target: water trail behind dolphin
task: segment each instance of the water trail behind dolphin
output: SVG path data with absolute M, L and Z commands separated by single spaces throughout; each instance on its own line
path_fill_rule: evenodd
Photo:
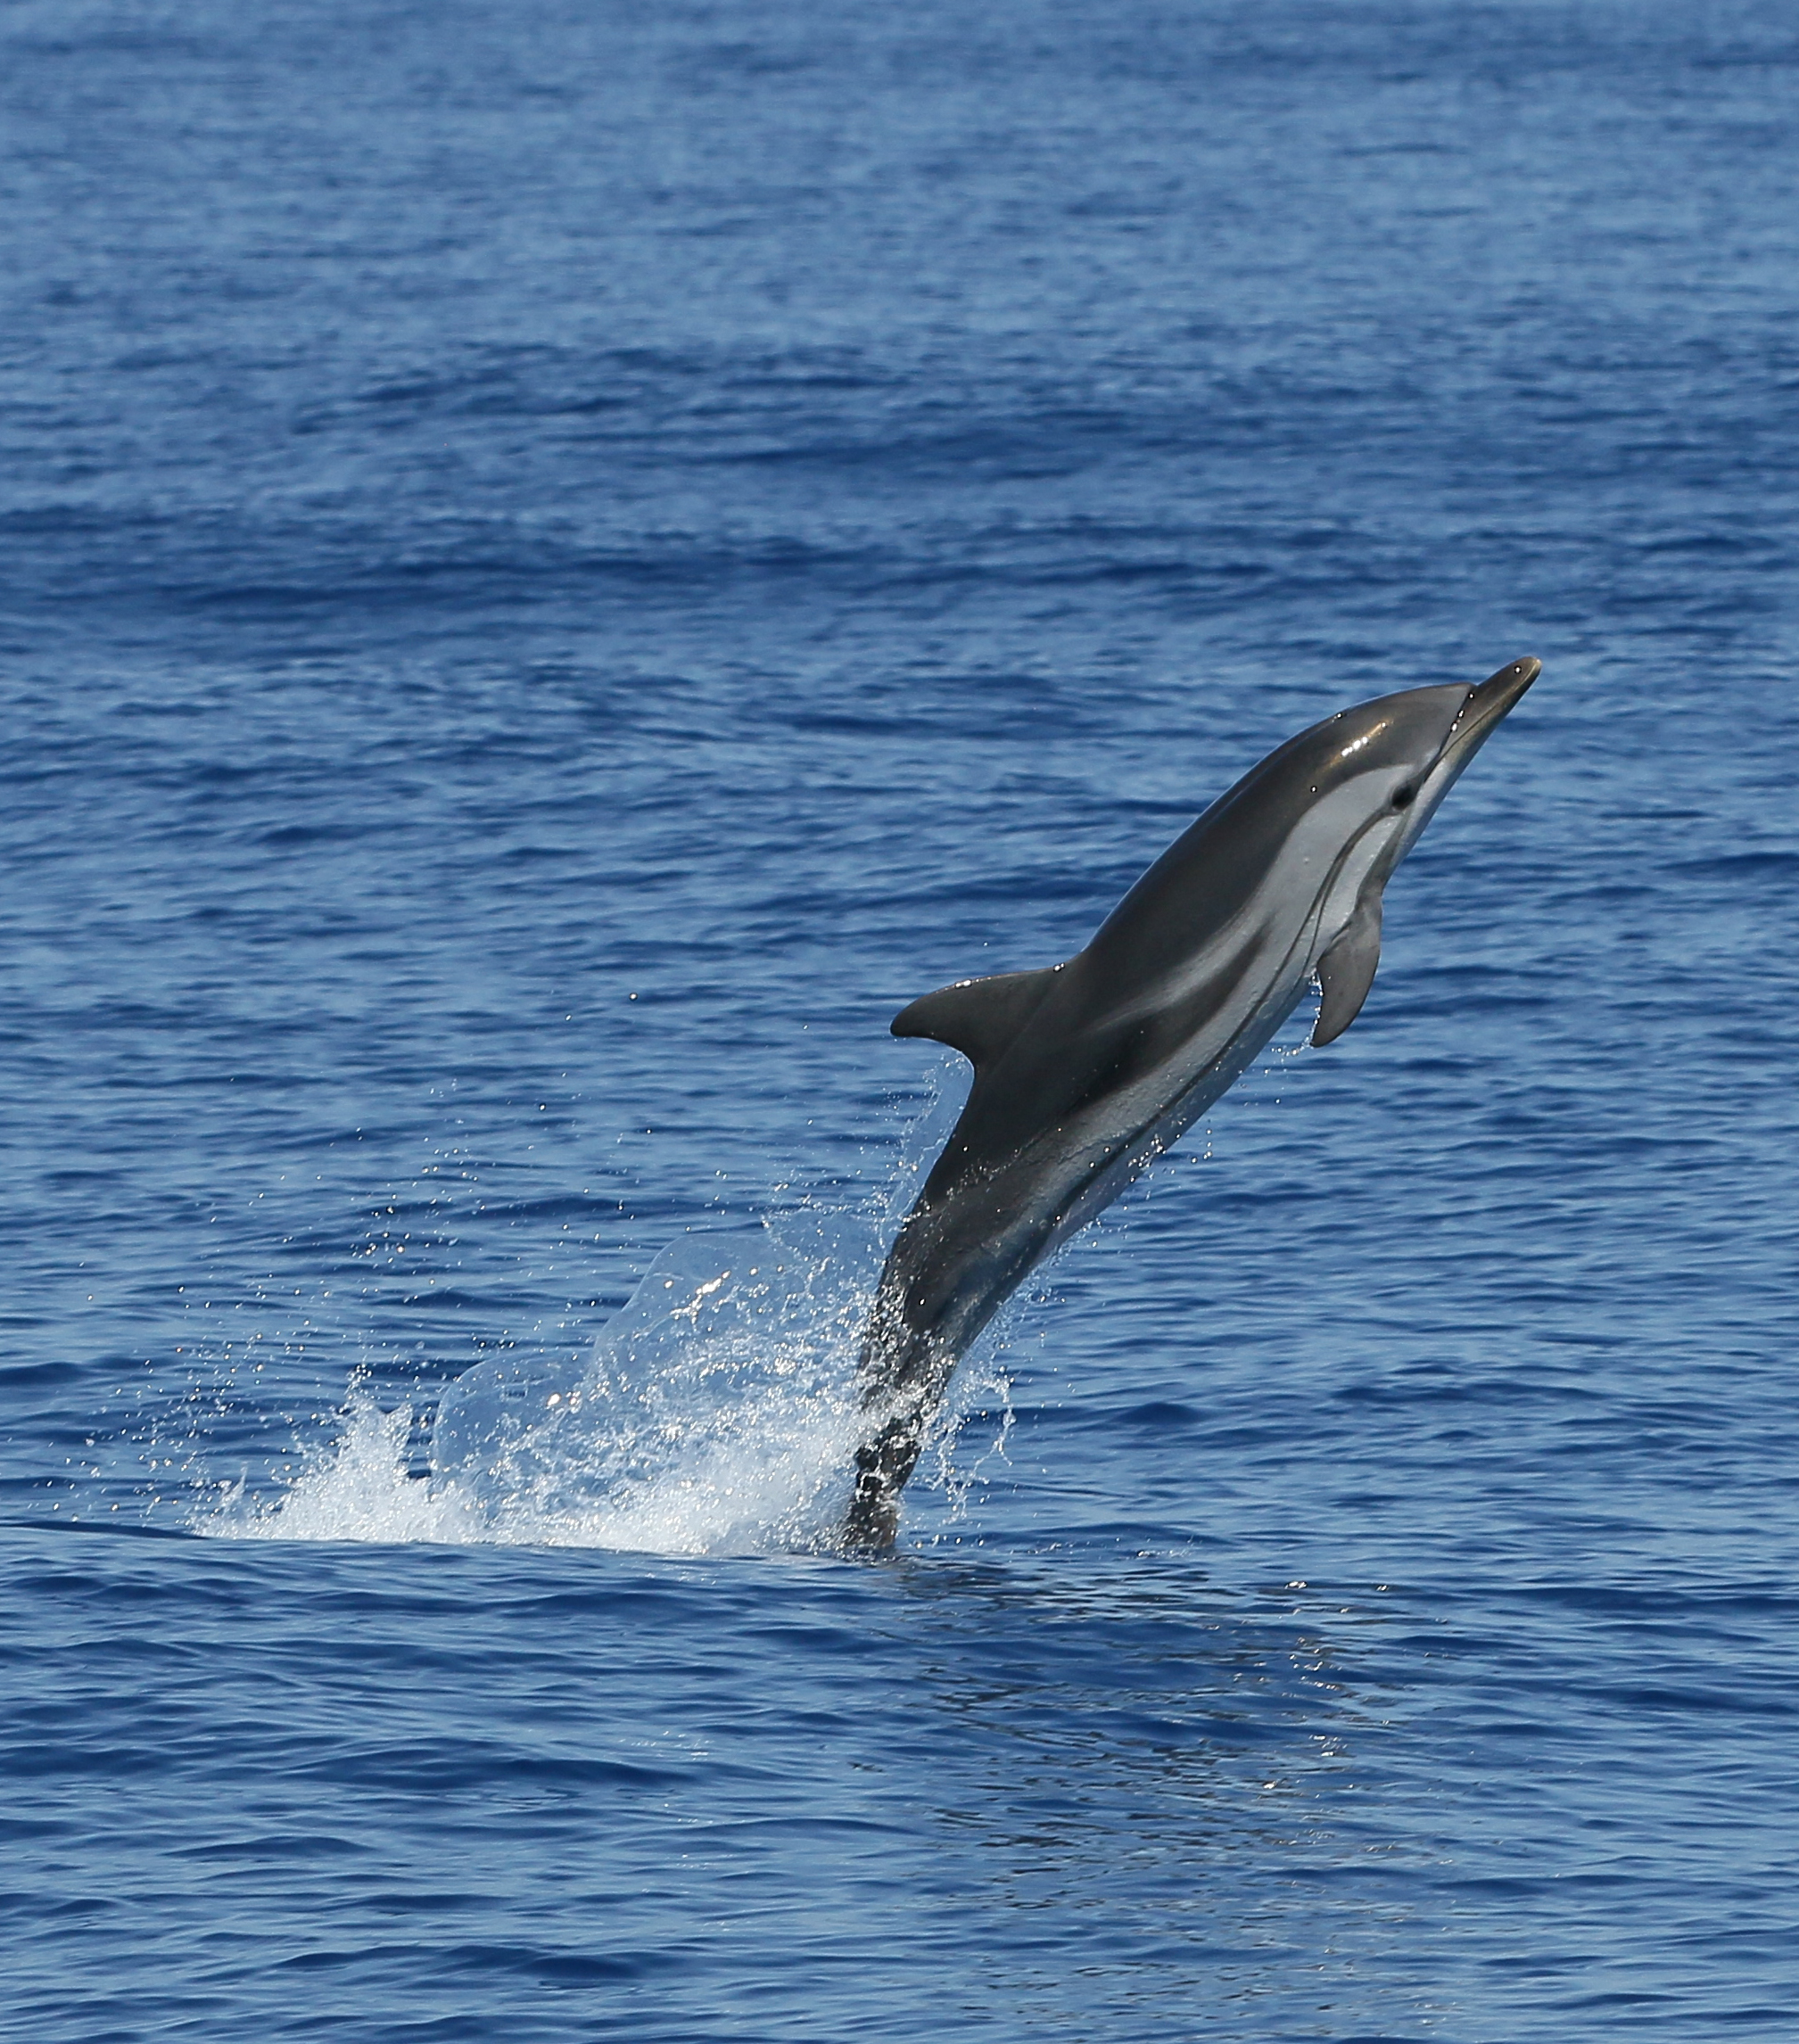
M 353 1383 L 335 1438 L 308 1455 L 278 1497 L 257 1504 L 234 1491 L 197 1522 L 197 1530 L 271 1538 L 566 1544 L 680 1554 L 827 1545 L 841 1521 L 861 1409 L 855 1374 L 862 1334 L 888 1240 L 955 1117 L 967 1082 L 959 1060 L 944 1061 L 904 1140 L 899 1166 L 878 1199 L 859 1209 L 813 1204 L 768 1216 L 758 1227 L 690 1232 L 668 1244 L 588 1349 L 575 1356 L 512 1350 L 468 1372 L 445 1388 L 434 1425 L 430 1478 L 408 1475 L 408 1410 L 384 1413 Z M 945 1445 L 991 1381 L 975 1368 L 938 1431 Z

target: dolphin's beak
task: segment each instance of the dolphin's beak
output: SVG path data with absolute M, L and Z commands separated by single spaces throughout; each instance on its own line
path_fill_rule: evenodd
M 1454 757 L 1458 771 L 1540 674 L 1541 662 L 1530 656 L 1513 662 L 1472 689 L 1444 746 L 1444 755 Z
M 1539 675 L 1542 663 L 1528 656 L 1513 663 L 1471 688 L 1424 781 L 1408 828 L 1397 843 L 1392 857 L 1394 865 L 1415 840 L 1430 817 L 1488 738 Z

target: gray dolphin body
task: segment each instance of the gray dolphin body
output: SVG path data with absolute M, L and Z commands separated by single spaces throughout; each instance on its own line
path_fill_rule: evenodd
M 1456 779 L 1541 670 L 1523 658 L 1478 685 L 1415 688 L 1342 711 L 1286 741 L 1217 801 L 1142 876 L 1081 953 L 1053 968 L 958 983 L 912 1002 L 891 1024 L 895 1035 L 933 1038 L 962 1051 L 976 1068 L 968 1103 L 888 1254 L 863 1339 L 860 1382 L 870 1431 L 860 1449 L 844 1538 L 851 1548 L 880 1548 L 893 1540 L 899 1496 L 956 1364 L 1029 1272 L 1126 1187 L 1251 1065 L 1317 976 L 1324 997 L 1311 1042 L 1332 1042 L 1359 1012 L 1378 964 L 1383 887 Z

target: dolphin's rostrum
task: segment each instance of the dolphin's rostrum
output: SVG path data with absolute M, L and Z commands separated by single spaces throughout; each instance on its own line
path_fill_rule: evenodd
M 976 1070 L 967 1105 L 887 1256 L 862 1345 L 860 1386 L 868 1422 L 845 1532 L 851 1547 L 882 1547 L 893 1539 L 899 1496 L 956 1364 L 1030 1270 L 1117 1196 L 1244 1072 L 1279 1029 L 1315 974 L 1323 992 L 1312 1043 L 1331 1043 L 1359 1013 L 1379 963 L 1382 888 L 1459 773 L 1541 670 L 1526 657 L 1479 684 L 1412 688 L 1341 712 L 1286 741 L 1218 800 L 1139 879 L 1081 953 L 1056 967 L 958 983 L 912 1002 L 892 1023 L 895 1035 L 934 1038 L 965 1053 Z

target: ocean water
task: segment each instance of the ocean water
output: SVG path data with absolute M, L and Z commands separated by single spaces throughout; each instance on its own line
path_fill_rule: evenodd
M 1799 448 L 1799 18 L 1770 0 L 1319 0 L 394 4 L 17 0 L 0 14 L 0 1140 L 1 2030 L 34 2044 L 838 2040 L 1787 2040 L 1799 2032 L 1799 1424 L 1794 1211 Z M 885 1031 L 904 1001 L 946 980 L 1064 958 L 1206 802 L 1292 729 L 1361 696 L 1485 673 L 1527 652 L 1546 667 L 1388 890 L 1385 960 L 1362 1018 L 1323 1052 L 1296 1026 L 1181 1148 L 1036 1282 L 966 1371 L 886 1563 L 838 1560 L 817 1539 L 843 1489 L 856 1290 L 957 1104 L 959 1059 Z M 560 1431 L 482 1435 L 469 1385 L 584 1399 Z M 638 1287 L 682 1285 L 681 1339 Z

